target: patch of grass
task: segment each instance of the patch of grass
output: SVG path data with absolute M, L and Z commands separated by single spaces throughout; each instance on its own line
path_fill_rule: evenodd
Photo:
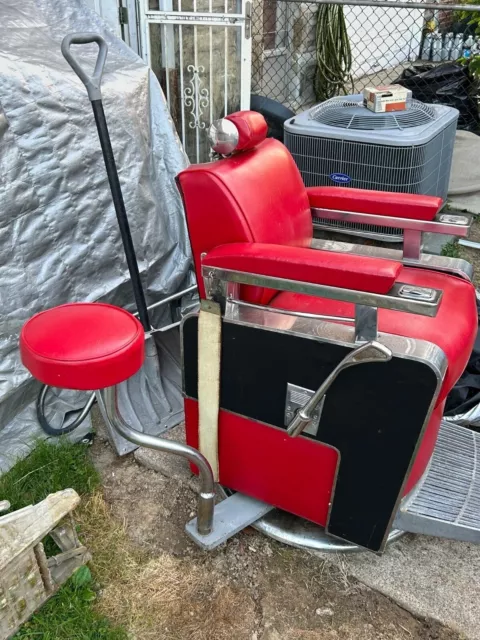
M 28 457 L 17 462 L 14 467 L 0 478 L 0 499 L 10 501 L 12 511 L 39 502 L 50 494 L 66 488 L 74 488 L 81 496 L 88 497 L 100 486 L 100 477 L 88 455 L 88 447 L 80 444 L 73 444 L 62 440 L 56 445 L 40 441 Z M 95 603 L 97 596 L 89 569 L 82 566 L 70 579 L 15 635 L 15 640 L 128 640 L 127 632 L 121 627 L 113 626 L 107 618 L 96 610 Z M 48 555 L 57 554 L 58 550 L 49 537 L 44 541 Z
M 244 590 L 220 581 L 215 571 L 209 571 L 204 561 L 176 557 L 163 553 L 153 558 L 146 552 L 137 548 L 127 535 L 125 524 L 114 517 L 99 488 L 99 479 L 88 456 L 87 447 L 63 443 L 58 447 L 41 442 L 27 459 L 19 462 L 10 472 L 0 479 L 0 496 L 11 501 L 15 508 L 37 502 L 52 492 L 69 487 L 75 488 L 84 498 L 74 514 L 82 542 L 92 552 L 91 572 L 77 572 L 17 633 L 14 640 L 125 640 L 132 638 L 139 640 L 236 640 L 239 627 L 239 612 L 253 620 L 255 615 L 254 602 Z
M 20 630 L 15 636 L 15 640 L 127 640 L 128 636 L 126 631 L 120 627 L 113 627 L 108 619 L 97 613 L 91 605 L 96 596 L 89 583 L 75 585 L 75 574 L 60 591 L 39 610 Z
M 441 251 L 441 255 L 449 257 L 458 258 L 460 257 L 460 248 L 456 240 L 452 240 L 444 245 Z
M 19 509 L 42 500 L 52 493 L 67 488 L 73 488 L 81 495 L 91 494 L 100 484 L 100 478 L 88 455 L 88 446 L 79 444 L 73 444 L 65 440 L 53 445 L 45 441 L 39 441 L 33 451 L 24 459 L 18 461 L 16 465 L 0 478 L 0 499 L 10 501 L 12 510 Z

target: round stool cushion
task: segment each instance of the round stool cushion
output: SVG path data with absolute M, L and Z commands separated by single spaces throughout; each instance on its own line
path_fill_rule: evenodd
M 23 326 L 20 337 L 20 349 L 22 362 L 34 377 L 43 383 L 54 387 L 83 390 L 97 390 L 120 383 L 135 374 L 142 366 L 144 359 L 144 331 L 142 325 L 132 314 L 118 307 L 101 303 L 75 303 L 59 306 L 35 315 Z

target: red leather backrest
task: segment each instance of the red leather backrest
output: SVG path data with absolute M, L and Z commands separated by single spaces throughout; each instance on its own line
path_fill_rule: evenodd
M 312 223 L 309 200 L 300 174 L 288 150 L 278 140 L 266 139 L 255 148 L 215 162 L 191 166 L 180 174 L 177 178 L 183 197 L 200 294 L 203 299 L 205 295 L 200 266 L 200 256 L 217 246 L 236 242 L 258 242 L 301 247 L 310 247 L 312 236 Z M 242 291 L 242 299 L 260 304 L 268 304 L 275 292 L 263 289 L 249 287 Z

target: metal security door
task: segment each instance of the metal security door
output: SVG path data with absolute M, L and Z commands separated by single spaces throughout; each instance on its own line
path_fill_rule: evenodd
M 158 77 L 166 97 L 170 111 L 185 150 L 190 160 L 195 163 L 206 161 L 210 158 L 210 149 L 207 138 L 208 125 L 214 120 L 241 109 L 248 109 L 250 104 L 251 66 L 251 0 L 144 0 L 147 5 L 144 16 L 144 58 Z

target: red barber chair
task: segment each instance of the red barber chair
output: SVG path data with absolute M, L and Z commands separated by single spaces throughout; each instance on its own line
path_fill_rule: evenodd
M 480 542 L 479 486 L 474 456 L 480 440 L 472 431 L 441 422 L 445 398 L 465 368 L 477 331 L 477 311 L 470 266 L 462 260 L 421 255 L 421 239 L 423 231 L 467 235 L 469 217 L 439 214 L 439 198 L 335 188 L 305 188 L 292 158 L 281 142 L 266 138 L 267 126 L 261 114 L 241 111 L 211 125 L 214 150 L 226 157 L 217 161 L 188 168 L 177 177 L 184 201 L 201 301 L 200 312 L 185 317 L 181 330 L 187 445 L 133 431 L 120 416 L 115 387 L 138 370 L 144 358 L 144 329 L 131 314 L 103 303 L 66 305 L 35 315 L 21 330 L 22 362 L 42 383 L 59 387 L 97 390 L 109 427 L 135 443 L 186 457 L 202 479 L 197 518 L 187 525 L 187 531 L 203 548 L 212 548 L 251 523 L 279 539 L 301 546 L 307 538 L 303 531 L 295 537 L 290 519 L 285 525 L 274 518 L 282 514 L 344 543 L 382 553 L 393 530 L 414 531 Z M 320 211 L 327 217 L 405 228 L 405 244 L 402 252 L 312 239 L 312 216 Z M 214 509 L 214 479 L 220 483 L 225 499 Z
M 424 483 L 439 431 L 445 398 L 465 368 L 477 332 L 477 311 L 470 267 L 462 261 L 420 254 L 422 231 L 466 235 L 470 220 L 464 216 L 438 215 L 441 198 L 337 188 L 305 188 L 292 156 L 280 142 L 266 138 L 267 127 L 260 113 L 238 112 L 211 126 L 214 149 L 227 157 L 212 163 L 191 166 L 177 177 L 186 213 L 202 307 L 200 315 L 185 319 L 182 333 L 187 443 L 203 452 L 210 461 L 221 485 L 325 527 L 329 534 L 377 552 L 382 551 L 401 502 Z M 320 209 L 323 217 L 391 225 L 405 229 L 405 252 L 312 240 L 312 218 Z M 441 499 L 443 487 L 430 489 L 429 502 Z M 435 523 L 427 531 L 435 533 Z

